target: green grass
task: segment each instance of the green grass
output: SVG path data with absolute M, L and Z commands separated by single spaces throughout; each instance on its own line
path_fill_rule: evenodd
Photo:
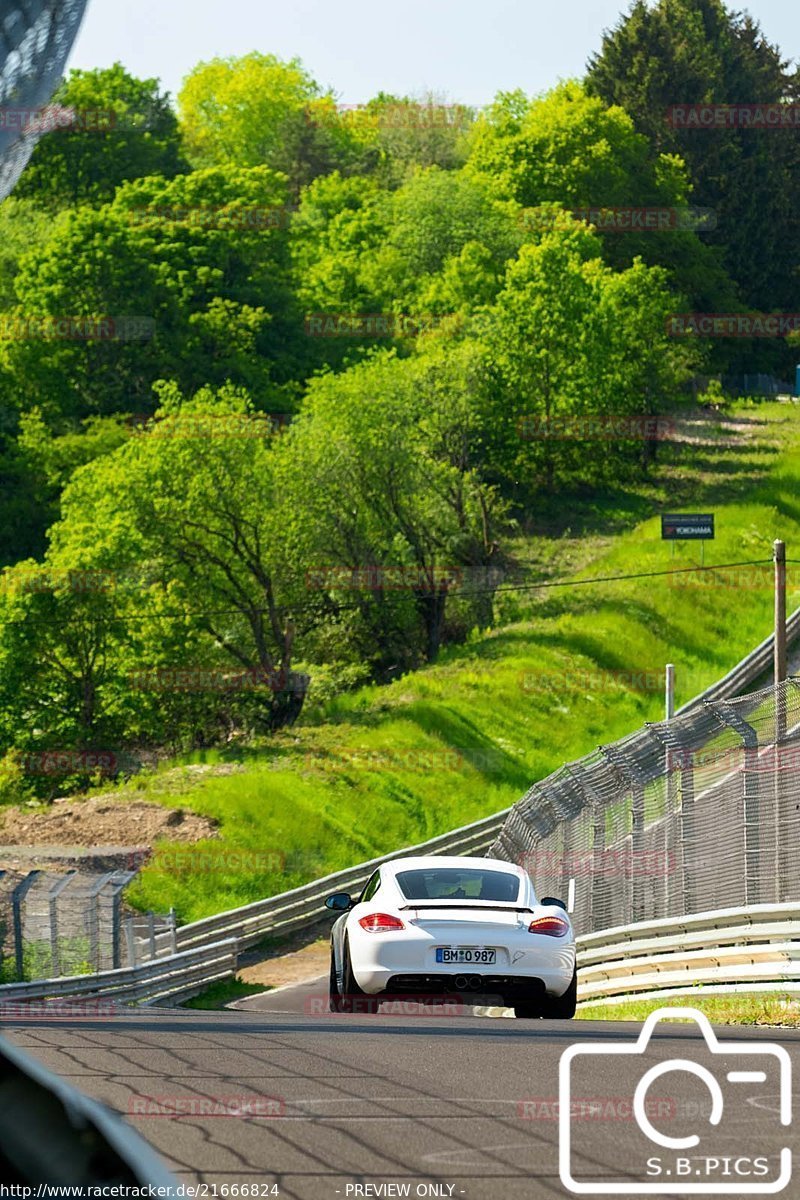
M 700 560 L 697 545 L 661 543 L 658 510 L 673 508 L 716 512 L 717 540 L 706 547 L 706 564 L 770 558 L 772 539 L 782 536 L 800 558 L 800 428 L 794 406 L 767 404 L 738 409 L 750 423 L 743 445 L 674 445 L 654 475 L 643 484 L 543 503 L 517 548 L 540 580 L 574 579 L 568 587 L 502 595 L 497 628 L 444 651 L 438 663 L 383 687 L 366 687 L 308 710 L 299 724 L 249 752 L 198 754 L 131 783 L 127 791 L 139 797 L 188 808 L 218 821 L 220 838 L 196 844 L 178 859 L 171 847 L 161 847 L 128 892 L 131 903 L 162 912 L 172 904 L 183 921 L 247 903 L 365 859 L 427 839 L 512 804 L 530 784 L 563 764 L 664 715 L 660 673 L 668 660 L 676 664 L 678 704 L 716 680 L 771 631 L 772 599 L 768 567 L 760 587 L 677 588 L 668 576 L 580 587 L 577 580 L 692 565 Z M 238 759 L 235 773 L 214 774 L 225 757 Z M 800 590 L 790 587 L 789 609 L 800 603 Z
M 272 989 L 263 985 L 251 984 L 244 982 L 238 976 L 228 980 L 220 980 L 208 986 L 196 996 L 183 1002 L 182 1007 L 203 1010 L 216 1010 L 224 1008 L 230 1002 L 247 996 L 264 992 Z
M 661 1007 L 686 1006 L 703 1012 L 713 1023 L 722 1024 L 758 1025 L 800 1027 L 800 998 L 777 991 L 773 993 L 739 993 L 726 996 L 704 996 L 700 994 L 680 998 L 672 997 L 663 1000 L 633 1001 L 624 1003 L 601 1005 L 577 1010 L 577 1018 L 585 1020 L 642 1022 L 652 1012 Z

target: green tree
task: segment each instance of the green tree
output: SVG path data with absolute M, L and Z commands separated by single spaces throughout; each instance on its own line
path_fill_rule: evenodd
M 248 167 L 265 165 L 286 175 L 293 195 L 315 178 L 337 168 L 357 169 L 375 136 L 365 123 L 342 120 L 330 95 L 324 93 L 296 58 L 285 63 L 273 55 L 253 52 L 239 58 L 217 59 L 198 65 L 187 77 L 178 98 L 181 127 L 188 155 L 194 166 L 234 165 Z
M 521 91 L 502 95 L 475 126 L 468 170 L 522 206 L 519 223 L 535 237 L 558 219 L 548 205 L 586 212 L 618 207 L 661 207 L 683 209 L 695 201 L 687 168 L 675 149 L 655 154 L 647 137 L 636 129 L 633 118 L 619 105 L 588 94 L 579 83 L 567 80 L 542 97 L 529 100 Z M 663 265 L 670 271 L 677 290 L 686 294 L 700 311 L 726 311 L 737 306 L 735 292 L 717 253 L 704 243 L 705 236 L 688 229 L 622 233 L 611 230 L 601 235 L 604 259 L 617 270 L 625 270 L 638 256 L 651 265 Z
M 77 472 L 62 496 L 63 519 L 52 529 L 52 562 L 76 561 L 113 570 L 120 575 L 146 567 L 154 590 L 169 598 L 173 611 L 200 639 L 201 662 L 178 662 L 182 669 L 206 668 L 211 663 L 238 668 L 229 688 L 252 696 L 251 709 L 259 724 L 274 727 L 294 718 L 302 705 L 307 679 L 291 670 L 295 630 L 287 609 L 287 588 L 281 572 L 280 533 L 274 519 L 275 501 L 271 461 L 274 430 L 269 419 L 256 415 L 247 397 L 231 387 L 201 389 L 193 399 L 184 401 L 177 386 L 164 384 L 158 388 L 161 402 L 155 420 L 111 454 L 95 460 Z
M 15 195 L 33 199 L 42 206 L 58 208 L 83 204 L 97 205 L 110 201 L 120 183 L 148 175 L 162 175 L 169 179 L 188 168 L 181 154 L 177 122 L 168 94 L 161 92 L 157 79 L 139 79 L 129 74 L 119 62 L 107 69 L 73 70 L 53 95 L 51 106 L 56 110 L 74 110 L 73 125 L 57 126 L 42 136 L 17 186 Z
M 51 239 L 25 258 L 15 284 L 19 304 L 8 314 L 0 334 L 5 391 L 20 410 L 39 405 L 47 420 L 96 414 L 151 412 L 153 381 L 169 375 L 189 390 L 230 381 L 250 388 L 263 409 L 276 411 L 290 410 L 307 347 L 290 288 L 285 181 L 266 168 L 239 169 L 213 168 L 166 180 L 156 175 L 121 186 L 113 203 L 96 210 L 83 207 L 58 217 Z M 61 336 L 57 321 L 76 316 L 100 319 L 93 336 Z
M 770 133 L 743 128 L 692 129 L 666 119 L 673 105 L 781 103 L 796 87 L 778 48 L 769 42 L 751 16 L 728 10 L 721 0 L 660 0 L 653 5 L 635 0 L 626 16 L 603 37 L 602 49 L 590 60 L 586 88 L 606 103 L 624 107 L 638 128 L 649 139 L 654 157 L 664 153 L 679 154 L 688 166 L 694 186 L 693 202 L 716 211 L 718 229 L 707 238 L 720 251 L 725 265 L 749 305 L 774 311 L 793 303 L 800 258 L 800 225 L 792 201 L 800 168 L 800 133 L 793 127 Z M 745 345 L 744 352 L 752 357 L 753 348 Z
M 494 490 L 483 483 L 470 460 L 476 415 L 468 350 L 460 355 L 432 351 L 427 355 L 402 360 L 385 351 L 341 374 L 323 376 L 313 381 L 304 408 L 276 450 L 276 476 L 280 490 L 287 551 L 309 582 L 308 611 L 338 627 L 345 652 L 353 642 L 378 673 L 435 658 L 441 646 L 448 596 L 459 587 L 463 569 L 489 564 L 494 554 L 504 509 Z

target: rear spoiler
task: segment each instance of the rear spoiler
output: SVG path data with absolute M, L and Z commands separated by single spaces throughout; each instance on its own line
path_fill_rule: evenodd
M 529 906 L 517 906 L 499 903 L 484 902 L 486 903 L 464 900 L 454 900 L 436 901 L 426 900 L 417 902 L 411 902 L 398 906 L 401 911 L 410 909 L 431 908 L 440 909 L 473 907 L 478 910 L 501 911 L 512 913 L 525 913 L 535 911 Z

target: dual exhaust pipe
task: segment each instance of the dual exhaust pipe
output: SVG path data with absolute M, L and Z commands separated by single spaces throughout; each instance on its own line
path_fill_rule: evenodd
M 454 979 L 455 988 L 459 991 L 475 991 L 479 990 L 484 986 L 482 977 L 478 975 L 473 975 L 469 976 L 463 975 L 457 975 Z

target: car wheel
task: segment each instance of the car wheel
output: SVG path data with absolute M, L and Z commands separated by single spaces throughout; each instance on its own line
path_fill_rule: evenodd
M 343 976 L 343 992 L 340 998 L 341 1007 L 338 1011 L 351 1012 L 355 1009 L 363 1011 L 360 1002 L 361 997 L 367 997 L 359 986 L 353 973 L 349 947 L 349 943 L 345 940 L 344 949 Z
M 541 1007 L 540 1016 L 549 1019 L 570 1019 L 575 1016 L 577 1001 L 577 970 L 575 969 L 569 986 L 566 992 L 560 997 L 547 997 Z
M 329 984 L 329 1010 L 332 1012 L 343 1012 L 342 999 L 339 991 L 336 970 L 333 946 L 331 946 L 331 954 Z

